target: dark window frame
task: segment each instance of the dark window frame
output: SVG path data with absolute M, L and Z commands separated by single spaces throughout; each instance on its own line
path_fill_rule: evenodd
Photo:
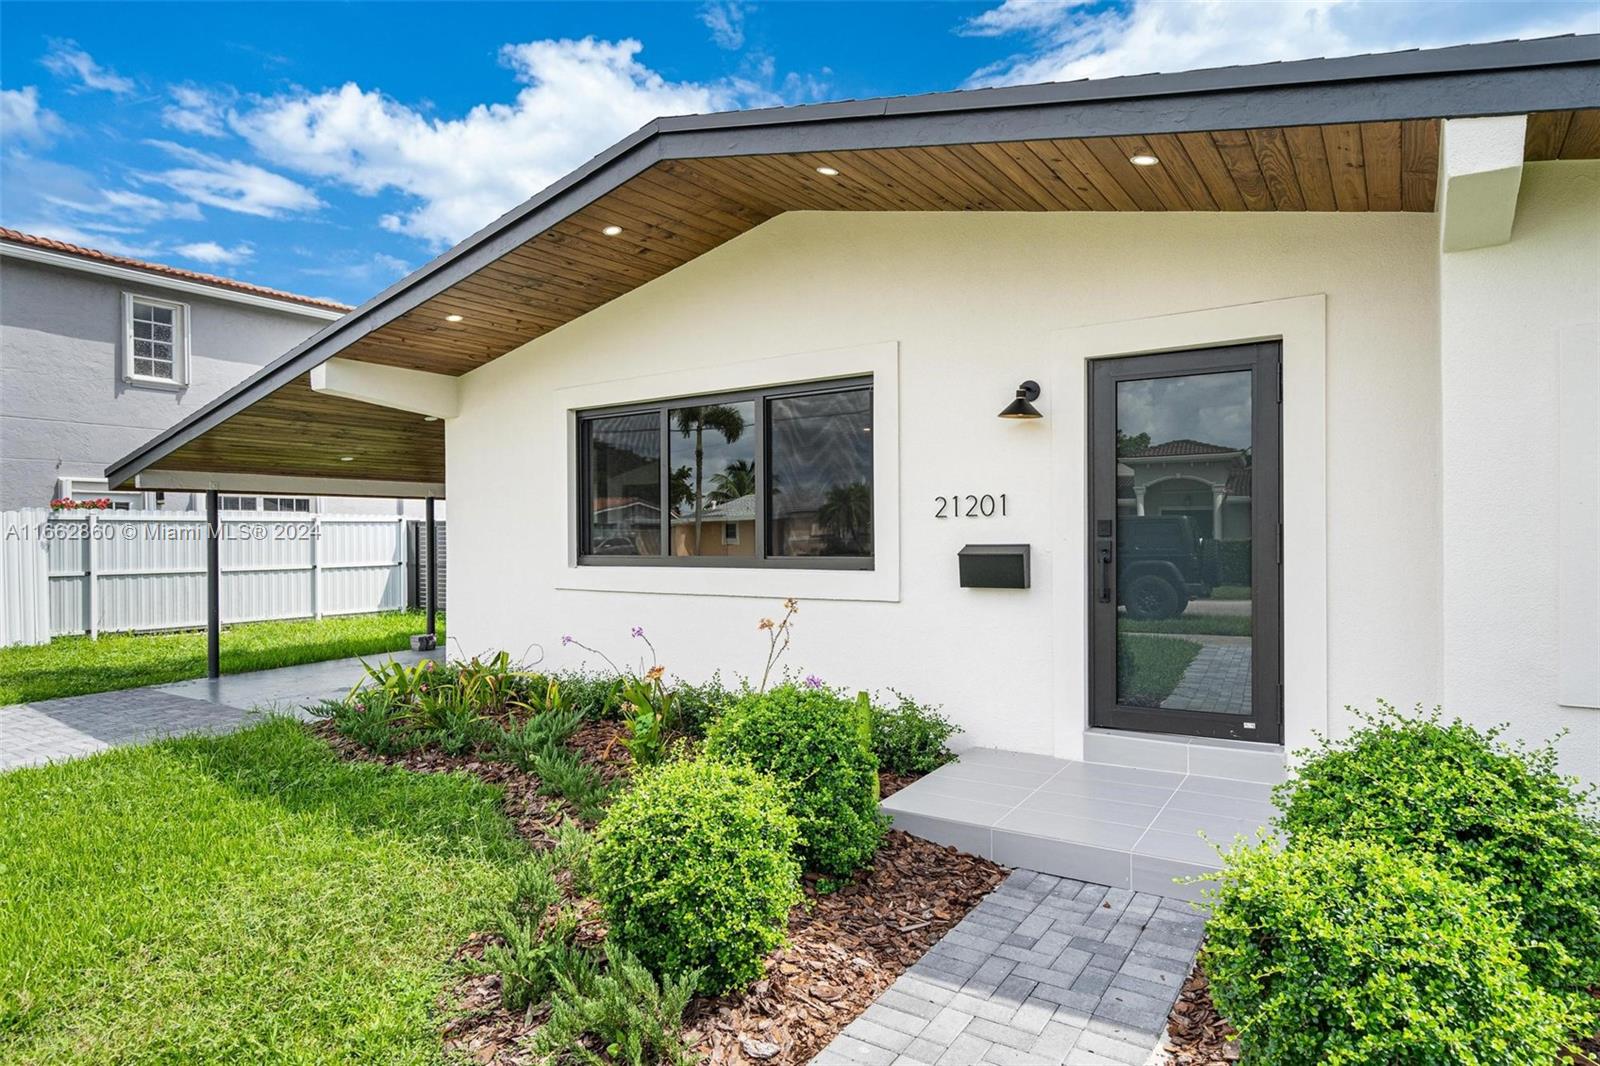
M 1283 342 L 1277 339 L 1088 360 L 1086 375 L 1086 606 L 1089 704 L 1087 713 L 1089 727 L 1232 739 L 1269 744 L 1282 744 L 1284 667 L 1282 503 L 1283 423 L 1281 379 Z M 1252 372 L 1252 477 L 1259 490 L 1251 498 L 1252 558 L 1252 714 L 1246 717 L 1217 713 L 1135 707 L 1117 701 L 1116 662 L 1118 593 L 1114 532 L 1108 544 L 1097 523 L 1118 520 L 1115 483 L 1116 384 L 1121 381 L 1225 373 L 1244 370 Z M 1103 544 L 1113 552 L 1104 562 L 1097 553 Z M 1102 588 L 1110 599 L 1101 601 Z
M 874 571 L 876 556 L 777 556 L 770 554 L 770 533 L 768 524 L 771 460 L 767 425 L 770 400 L 865 390 L 871 403 L 875 401 L 873 375 L 854 376 L 714 393 L 697 393 L 644 402 L 578 410 L 569 443 L 577 464 L 572 509 L 577 535 L 577 565 L 587 566 L 703 567 L 745 569 L 851 570 Z M 688 405 L 705 406 L 753 401 L 756 414 L 753 430 L 757 470 L 756 514 L 754 534 L 756 554 L 749 556 L 677 556 L 671 554 L 671 514 L 667 502 L 670 473 L 670 410 Z M 592 475 L 589 427 L 597 418 L 659 412 L 660 432 L 659 452 L 662 555 L 644 556 L 595 555 L 590 552 L 590 499 Z M 871 489 L 872 507 L 876 509 L 876 471 L 874 467 Z

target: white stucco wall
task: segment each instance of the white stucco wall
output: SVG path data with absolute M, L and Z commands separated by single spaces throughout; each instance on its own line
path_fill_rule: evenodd
M 784 216 L 463 378 L 461 415 L 446 422 L 451 521 L 452 638 L 466 651 L 543 645 L 549 663 L 574 664 L 581 656 L 558 643 L 565 633 L 628 657 L 644 650 L 627 637 L 630 625 L 646 626 L 670 670 L 687 676 L 759 670 L 765 648 L 755 622 L 777 610 L 778 584 L 764 571 L 730 587 L 759 597 L 645 594 L 572 589 L 567 560 L 568 468 L 553 392 L 632 399 L 640 378 L 656 375 L 685 391 L 725 385 L 728 366 L 793 354 L 889 348 L 898 364 L 899 525 L 897 583 L 887 600 L 819 599 L 799 574 L 792 583 L 803 600 L 789 663 L 843 685 L 897 688 L 940 704 L 966 728 L 965 743 L 1070 754 L 1084 717 L 1082 685 L 1052 683 L 1062 639 L 1051 607 L 1059 573 L 1081 572 L 1083 559 L 1059 554 L 1064 522 L 1053 507 L 1055 434 L 1082 435 L 1082 422 L 1062 417 L 1064 390 L 1080 387 L 1058 338 L 1073 327 L 1317 294 L 1326 294 L 1327 697 L 1295 710 L 1291 741 L 1343 721 L 1329 710 L 1385 697 L 1403 705 L 1441 697 L 1439 410 L 1436 219 L 1428 215 L 794 214 Z M 966 542 L 1031 542 L 1034 588 L 1020 592 L 960 590 L 954 554 Z M 933 497 L 958 492 L 1008 494 L 1009 518 L 936 520 Z M 993 417 L 1025 377 L 1045 383 L 1042 422 L 1014 424 Z
M 1582 420 L 1573 406 L 1587 406 L 1590 430 L 1600 417 L 1596 395 L 1562 397 L 1561 360 L 1587 360 L 1592 391 L 1595 324 L 1600 314 L 1600 162 L 1547 162 L 1525 166 L 1510 243 L 1440 256 L 1443 492 L 1443 672 L 1440 696 L 1449 711 L 1485 724 L 1509 720 L 1518 734 L 1538 740 L 1570 729 L 1561 746 L 1564 770 L 1600 782 L 1600 708 L 1561 705 L 1560 610 L 1581 577 L 1582 552 L 1574 550 L 1563 567 L 1557 542 L 1565 505 L 1585 496 L 1592 503 L 1599 485 L 1561 478 L 1563 403 L 1568 402 L 1567 423 L 1576 429 Z M 1600 643 L 1586 648 L 1569 644 L 1566 655 L 1600 657 Z M 1600 543 L 1590 541 L 1586 560 L 1591 584 Z M 1572 434 L 1564 447 L 1581 446 L 1581 435 Z

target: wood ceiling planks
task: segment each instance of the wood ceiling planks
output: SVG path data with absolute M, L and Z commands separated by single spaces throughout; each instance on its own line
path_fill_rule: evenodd
M 1066 140 L 1051 140 L 663 161 L 437 296 L 349 346 L 342 357 L 447 374 L 463 374 L 680 266 L 784 211 L 1432 211 L 1435 202 L 1439 122 L 1418 120 Z M 443 423 L 314 393 L 302 377 L 161 460 L 161 468 L 405 480 L 443 480 Z M 1538 113 L 1529 117 L 1526 151 L 1529 161 L 1600 158 L 1600 111 Z M 1135 167 L 1128 158 L 1144 150 L 1159 157 L 1156 167 Z M 817 174 L 819 165 L 838 168 L 837 178 Z M 608 238 L 600 230 L 615 223 L 624 233 Z
M 1438 154 L 1438 122 L 1383 122 L 1341 126 L 1298 126 L 1062 141 L 1033 141 L 665 160 L 435 298 L 348 347 L 346 358 L 459 375 L 606 303 L 786 211 L 1432 211 Z M 1135 166 L 1129 157 L 1145 151 L 1158 156 L 1158 166 Z M 838 176 L 821 176 L 817 166 L 837 167 Z M 601 235 L 606 226 L 622 226 L 616 238 Z M 1563 145 L 1572 135 L 1570 121 L 1562 126 Z
M 1591 110 L 1546 112 L 1530 115 L 1525 142 L 1525 157 L 1528 161 L 1581 160 L 1600 158 L 1600 110 Z

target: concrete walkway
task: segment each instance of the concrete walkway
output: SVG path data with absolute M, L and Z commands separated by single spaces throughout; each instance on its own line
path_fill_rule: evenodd
M 279 711 L 309 718 L 303 707 L 344 695 L 364 674 L 361 658 L 350 658 L 226 676 L 216 680 L 202 679 L 0 707 L 0 771 L 85 755 L 116 746 L 139 743 L 161 737 L 193 733 L 225 733 L 252 722 L 264 712 Z M 442 658 L 442 651 L 427 653 L 400 652 L 366 657 L 373 664 L 390 659 L 412 664 L 426 657 Z
M 1025 871 L 1017 871 L 975 908 L 812 1061 L 819 1066 L 1141 1066 L 1156 1059 L 1164 1043 L 1166 1020 L 1191 968 L 1203 934 L 1203 916 L 1189 903 Z

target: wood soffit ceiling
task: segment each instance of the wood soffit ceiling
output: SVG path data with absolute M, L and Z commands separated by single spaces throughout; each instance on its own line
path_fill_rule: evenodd
M 1065 140 L 1054 140 L 662 161 L 432 299 L 347 347 L 341 357 L 439 373 L 463 374 L 695 258 L 785 211 L 1433 211 L 1440 140 L 1437 119 Z M 1529 160 L 1600 158 L 1600 110 L 1531 115 L 1527 140 Z M 1160 160 L 1156 166 L 1134 166 L 1128 157 L 1147 150 Z M 817 166 L 836 167 L 838 176 L 818 175 Z M 602 230 L 615 224 L 624 232 L 608 238 Z
M 342 358 L 453 375 L 465 373 L 616 298 L 786 211 L 1433 211 L 1441 127 L 1436 119 L 1148 135 L 662 160 L 339 352 Z M 313 392 L 305 373 L 149 465 L 153 469 L 427 481 L 443 481 L 444 423 Z M 1530 114 L 1525 157 L 1530 161 L 1600 158 L 1600 110 Z M 1134 166 L 1128 157 L 1144 151 L 1159 158 L 1156 166 Z M 818 166 L 837 168 L 837 176 L 820 175 Z M 606 226 L 622 226 L 621 234 L 605 236 Z

